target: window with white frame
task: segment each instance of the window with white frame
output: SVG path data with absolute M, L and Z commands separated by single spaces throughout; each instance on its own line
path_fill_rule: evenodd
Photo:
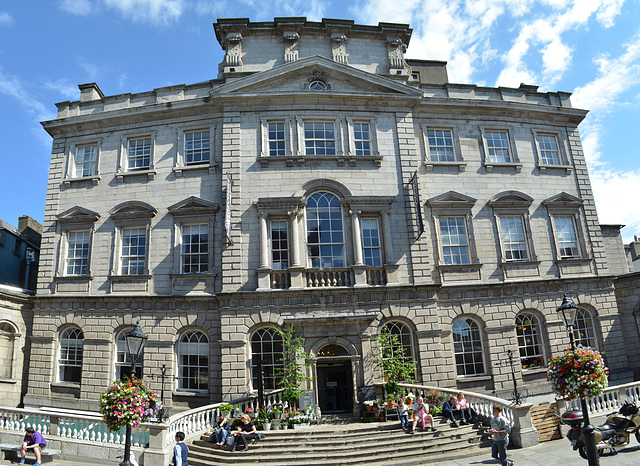
M 462 216 L 449 217 L 443 216 L 439 218 L 439 224 L 442 253 L 442 262 L 446 265 L 458 265 L 470 263 L 469 242 L 466 225 L 466 218 Z
M 181 258 L 181 273 L 188 274 L 204 273 L 209 271 L 209 223 L 191 224 L 182 225 Z
M 508 132 L 503 130 L 485 130 L 484 135 L 487 151 L 488 161 L 494 163 L 508 163 L 512 162 L 511 151 Z
M 88 177 L 97 175 L 97 168 L 98 146 L 97 144 L 91 144 L 89 145 L 84 145 L 76 146 L 74 161 L 71 174 L 72 177 Z
M 353 126 L 355 156 L 372 156 L 372 140 L 370 122 L 354 122 Z
M 395 321 L 391 321 L 384 324 L 383 328 L 388 332 L 390 336 L 396 335 L 400 346 L 395 346 L 391 345 L 390 350 L 392 356 L 397 354 L 403 359 L 409 361 L 414 360 L 413 344 L 412 339 L 412 332 L 410 328 L 402 322 Z
M 140 138 L 132 138 L 127 140 L 127 170 L 132 171 L 149 169 L 151 165 L 152 143 L 152 137 L 142 137 Z
M 209 341 L 206 335 L 200 331 L 186 331 L 179 339 L 177 347 L 178 363 L 178 386 L 180 390 L 201 391 L 207 391 L 209 386 Z
M 199 131 L 189 131 L 184 133 L 184 161 L 185 165 L 193 165 L 197 164 L 208 163 L 210 159 L 210 134 L 209 130 L 201 130 Z
M 288 222 L 285 220 L 272 220 L 270 223 L 271 259 L 271 269 L 276 270 L 284 270 L 289 268 L 289 253 L 288 230 Z
M 429 160 L 435 162 L 453 162 L 456 160 L 453 133 L 451 129 L 428 128 L 426 132 L 427 133 L 428 155 Z
M 454 347 L 454 352 L 457 374 L 460 377 L 477 376 L 485 374 L 483 352 L 482 337 L 479 325 L 474 320 L 467 318 L 457 318 L 452 325 L 452 332 Z
M 12 323 L 6 322 L 0 322 L 0 360 L 4 362 L 0 366 L 0 379 L 11 379 L 13 375 L 12 373 L 16 365 L 14 363 L 14 356 L 16 349 L 16 345 L 19 341 L 17 328 Z
M 345 267 L 345 247 L 342 206 L 339 199 L 333 194 L 326 192 L 318 192 L 308 197 L 306 208 L 307 248 L 309 267 L 318 268 L 326 268 Z
M 577 308 L 574 328 L 574 340 L 577 345 L 581 345 L 596 348 L 597 346 L 596 332 L 594 319 L 592 313 L 588 310 L 581 308 Z
M 363 258 L 364 264 L 371 267 L 378 267 L 382 266 L 382 260 L 380 234 L 379 223 L 378 218 L 362 218 L 361 221 Z
M 521 364 L 523 369 L 529 369 L 545 366 L 545 359 L 542 342 L 542 333 L 540 324 L 538 319 L 535 315 L 528 313 L 522 313 L 516 317 L 516 330 L 518 341 L 519 351 Z
M 336 155 L 336 144 L 335 121 L 304 121 L 304 146 L 306 155 Z
M 132 373 L 132 366 L 130 358 L 128 355 L 126 340 L 126 334 L 132 329 L 126 329 L 119 332 L 116 337 L 115 376 L 116 380 L 128 380 Z M 144 358 L 142 356 L 144 349 L 142 349 L 138 358 L 138 363 L 134 374 L 136 378 L 141 380 L 143 376 L 143 366 L 142 362 Z
M 523 217 L 518 215 L 500 215 L 501 238 L 504 252 L 504 259 L 507 261 L 518 261 L 529 260 L 528 243 Z
M 562 160 L 557 136 L 556 134 L 542 133 L 536 133 L 536 141 L 539 153 L 540 161 L 543 165 L 560 165 Z
M 267 132 L 268 154 L 270 156 L 285 156 L 286 152 L 285 125 L 285 121 L 269 121 L 267 124 Z
M 279 372 L 284 366 L 282 359 L 283 355 L 283 344 L 282 337 L 274 328 L 263 328 L 255 331 L 251 337 L 251 359 L 252 385 L 254 389 L 258 389 L 258 361 L 261 361 L 263 376 L 263 389 L 274 389 L 278 388 Z
M 83 276 L 88 274 L 90 234 L 90 230 L 81 230 L 77 231 L 67 231 L 66 276 Z
M 580 257 L 580 251 L 576 229 L 575 220 L 573 216 L 565 216 L 557 215 L 553 217 L 555 226 L 556 238 L 560 258 L 564 259 Z
M 145 266 L 147 247 L 147 227 L 126 227 L 121 229 L 121 240 L 122 242 L 120 260 L 120 275 L 141 275 L 145 273 Z
M 59 343 L 59 381 L 77 384 L 81 384 L 83 354 L 83 344 L 84 336 L 82 331 L 78 328 L 67 328 L 61 332 Z

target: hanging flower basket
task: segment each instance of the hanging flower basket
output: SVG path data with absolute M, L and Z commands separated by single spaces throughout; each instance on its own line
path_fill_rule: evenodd
M 140 422 L 147 422 L 156 416 L 157 412 L 162 408 L 161 403 L 157 393 L 151 390 L 147 382 L 133 378 L 131 380 L 121 381 L 115 381 L 104 393 L 100 394 L 100 411 L 109 430 L 113 431 L 117 431 L 124 427 L 129 426 L 135 428 Z
M 608 370 L 600 353 L 592 348 L 579 345 L 576 349 L 567 348 L 563 354 L 550 359 L 548 366 L 547 379 L 556 395 L 566 400 L 595 397 L 601 394 L 608 384 Z

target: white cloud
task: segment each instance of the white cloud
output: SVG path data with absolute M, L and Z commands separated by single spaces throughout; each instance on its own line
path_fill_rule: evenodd
M 94 7 L 90 0 L 63 0 L 60 4 L 60 8 L 64 11 L 79 16 L 86 16 L 92 14 L 94 11 Z
M 164 25 L 169 24 L 179 19 L 185 8 L 185 0 L 103 0 L 106 6 L 117 10 L 125 17 L 134 22 L 146 22 L 158 25 Z
M 0 12 L 0 26 L 8 25 L 12 24 L 14 20 L 13 20 L 12 16 L 5 12 Z
M 4 94 L 17 100 L 25 111 L 25 112 L 34 116 L 39 121 L 50 119 L 55 117 L 55 113 L 47 109 L 42 103 L 35 99 L 33 95 L 24 88 L 22 84 L 16 76 L 5 74 L 0 70 L 0 93 Z
M 44 88 L 49 89 L 55 91 L 68 100 L 79 100 L 79 91 L 78 86 L 70 83 L 64 79 L 57 79 L 59 80 L 45 82 L 43 85 Z

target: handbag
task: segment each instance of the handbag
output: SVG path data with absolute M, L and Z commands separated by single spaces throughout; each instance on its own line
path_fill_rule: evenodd
M 235 435 L 229 435 L 226 440 L 226 445 L 229 446 L 233 446 L 235 441 Z

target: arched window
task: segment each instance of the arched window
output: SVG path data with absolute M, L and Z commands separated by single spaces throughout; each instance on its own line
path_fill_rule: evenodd
M 318 192 L 309 197 L 306 207 L 307 243 L 309 267 L 318 268 L 328 268 L 345 267 L 344 235 L 342 209 L 340 201 L 335 195 L 327 192 Z
M 597 341 L 596 336 L 594 320 L 591 313 L 587 310 L 580 308 L 578 308 L 576 312 L 576 316 L 574 332 L 574 338 L 576 345 L 581 344 L 581 345 L 596 348 Z
M 261 362 L 263 377 L 263 387 L 266 389 L 273 389 L 277 388 L 278 381 L 277 374 L 277 368 L 283 368 L 282 356 L 283 352 L 283 344 L 281 335 L 274 328 L 262 328 L 253 333 L 251 340 L 251 360 L 252 382 L 254 390 L 258 388 L 258 362 Z
M 401 322 L 392 321 L 384 324 L 384 327 L 390 335 L 396 335 L 398 338 L 399 346 L 394 346 L 390 349 L 394 355 L 398 354 L 406 360 L 414 360 L 414 356 L 412 338 L 412 332 L 408 326 Z
M 458 376 L 471 376 L 484 375 L 485 373 L 483 358 L 483 352 L 481 334 L 479 326 L 474 320 L 466 318 L 459 318 L 454 321 L 452 325 L 452 330 L 457 373 Z
M 14 357 L 14 348 L 16 337 L 16 332 L 13 326 L 7 322 L 2 322 L 0 325 L 0 361 L 3 361 L 0 365 L 0 378 L 6 378 L 8 379 L 12 377 L 12 371 L 14 363 L 13 359 Z
M 208 391 L 209 369 L 209 344 L 207 336 L 202 331 L 186 331 L 180 338 L 178 342 L 177 352 L 178 356 L 178 382 L 179 389 L 185 390 L 202 391 Z
M 83 342 L 84 336 L 82 331 L 78 328 L 66 328 L 60 335 L 59 372 L 59 381 L 80 384 L 81 382 L 83 354 Z
M 518 341 L 521 365 L 523 369 L 527 369 L 545 366 L 545 359 L 543 350 L 541 329 L 538 318 L 534 314 L 524 313 L 516 316 L 516 329 Z
M 115 378 L 119 380 L 129 379 L 132 372 L 131 360 L 127 353 L 126 337 L 126 333 L 132 329 L 126 329 L 119 332 L 116 337 Z M 143 359 L 142 355 L 144 351 L 143 347 L 137 360 L 135 375 L 135 378 L 142 379 L 143 367 L 142 363 Z

